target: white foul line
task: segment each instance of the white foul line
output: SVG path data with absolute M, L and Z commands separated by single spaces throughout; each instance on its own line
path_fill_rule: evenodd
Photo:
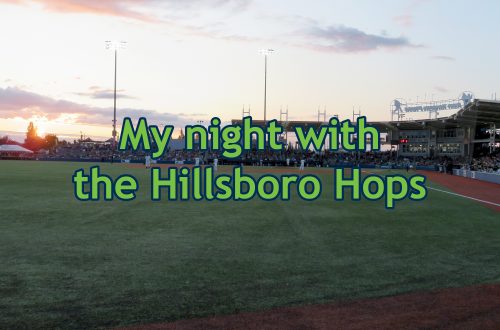
M 475 198 L 472 197 L 459 194 L 443 190 L 427 186 L 426 188 L 441 192 L 447 193 L 453 195 L 462 197 L 488 204 L 494 205 L 498 207 L 500 207 L 500 204 Z
M 427 186 L 426 187 L 426 188 L 437 191 L 450 194 L 453 195 L 469 199 L 484 203 L 485 203 L 499 207 L 500 207 L 500 204 L 475 198 L 468 196 L 463 195 L 456 193 L 451 192 L 435 188 Z M 374 172 L 368 171 L 365 170 L 365 172 L 373 174 L 375 174 Z

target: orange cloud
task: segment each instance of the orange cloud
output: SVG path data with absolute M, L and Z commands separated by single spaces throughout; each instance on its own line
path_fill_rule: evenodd
M 247 6 L 251 0 L 165 0 L 161 1 L 157 0 L 0 0 L 0 3 L 14 4 L 17 5 L 36 3 L 41 4 L 45 9 L 56 12 L 65 13 L 80 13 L 87 14 L 104 15 L 129 18 L 147 22 L 162 22 L 158 17 L 142 13 L 139 9 L 146 9 L 149 7 L 156 7 L 160 8 L 165 7 L 172 10 L 187 9 L 197 8 L 201 6 L 216 7 L 228 5 L 234 8 L 241 8 Z
M 92 125 L 108 125 L 111 121 L 113 110 L 112 108 L 104 108 L 81 104 L 65 100 L 57 100 L 46 96 L 31 92 L 15 87 L 9 87 L 5 88 L 0 88 L 0 118 L 7 119 L 17 118 L 28 119 L 36 117 L 41 118 L 45 118 L 51 121 L 65 121 L 64 119 L 70 118 L 75 124 Z M 151 123 L 162 124 L 168 123 L 177 126 L 183 126 L 188 123 L 194 122 L 193 118 L 198 115 L 163 113 L 154 110 L 123 108 L 117 110 L 119 122 L 124 117 L 138 118 L 146 116 Z

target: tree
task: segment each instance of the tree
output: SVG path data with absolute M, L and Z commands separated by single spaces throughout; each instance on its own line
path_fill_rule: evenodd
M 30 122 L 28 126 L 24 146 L 26 148 L 33 151 L 37 151 L 43 148 L 45 144 L 45 140 L 41 138 L 37 135 L 37 130 L 33 123 L 34 122 Z
M 59 141 L 58 140 L 57 136 L 54 134 L 46 134 L 45 137 L 45 148 L 49 150 L 52 150 L 57 146 Z
M 33 122 L 30 122 L 27 129 L 26 140 L 34 140 L 37 138 L 38 138 L 37 132 L 37 128 L 34 126 Z
M 0 145 L 6 144 L 9 145 L 21 145 L 20 143 L 14 140 L 10 139 L 8 135 L 4 135 L 6 136 L 0 137 Z

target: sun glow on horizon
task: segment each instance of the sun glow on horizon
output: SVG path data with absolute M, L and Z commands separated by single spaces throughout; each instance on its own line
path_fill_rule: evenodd
M 20 142 L 24 141 L 28 126 L 31 121 L 37 129 L 37 135 L 43 138 L 47 134 L 53 134 L 57 135 L 59 139 L 72 140 L 77 139 L 82 135 L 98 140 L 105 140 L 111 136 L 111 128 L 106 126 L 94 125 L 89 125 L 67 122 L 63 122 L 56 120 L 48 120 L 47 118 L 33 117 L 26 119 L 18 117 L 7 119 L 0 118 L 0 126 L 1 136 L 6 135 L 11 137 Z
M 36 121 L 38 122 L 34 122 L 35 128 L 36 126 L 37 134 L 38 136 L 43 137 L 48 133 L 47 130 L 46 126 L 44 121 Z

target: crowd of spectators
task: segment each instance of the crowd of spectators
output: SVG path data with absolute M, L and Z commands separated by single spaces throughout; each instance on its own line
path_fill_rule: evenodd
M 422 166 L 440 168 L 460 168 L 488 172 L 500 172 L 500 157 L 498 153 L 484 156 L 470 160 L 463 157 L 435 157 L 431 158 L 421 157 L 407 158 L 399 157 L 395 151 L 371 152 L 345 152 L 341 151 L 335 152 L 326 151 L 318 152 L 293 148 L 287 148 L 280 152 L 266 150 L 262 151 L 257 150 L 245 151 L 238 159 L 229 159 L 222 157 L 221 152 L 207 151 L 168 150 L 156 161 L 170 163 L 194 163 L 197 157 L 202 164 L 211 164 L 216 157 L 220 164 L 241 164 L 259 166 L 298 166 L 301 160 L 305 161 L 306 166 L 313 167 L 352 166 L 365 165 L 397 167 L 411 167 Z M 75 141 L 71 143 L 62 143 L 49 154 L 45 154 L 42 158 L 65 160 L 80 160 L 110 162 L 143 162 L 147 154 L 141 150 L 113 151 L 111 142 L 100 143 L 92 141 Z
M 488 172 L 492 172 L 500 174 L 500 156 L 497 152 L 497 154 L 490 155 L 472 159 L 470 166 L 467 169 L 474 171 Z

